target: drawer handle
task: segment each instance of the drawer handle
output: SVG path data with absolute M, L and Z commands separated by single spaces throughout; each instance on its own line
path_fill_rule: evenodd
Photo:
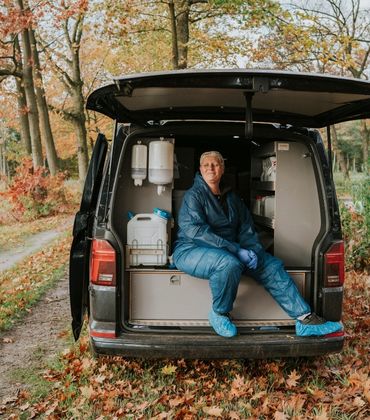
M 181 276 L 179 275 L 172 275 L 170 278 L 170 285 L 181 285 Z

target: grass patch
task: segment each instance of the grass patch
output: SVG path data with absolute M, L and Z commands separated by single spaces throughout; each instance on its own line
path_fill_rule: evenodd
M 341 197 L 353 196 L 353 190 L 365 182 L 367 177 L 365 173 L 358 172 L 350 174 L 350 179 L 344 179 L 342 172 L 334 172 L 333 177 L 336 189 L 337 195 Z
M 40 371 L 35 369 L 25 368 L 19 368 L 14 370 L 13 371 L 11 377 L 18 382 L 23 383 L 27 383 L 32 390 L 32 397 L 29 401 L 30 403 L 35 402 L 39 399 L 45 398 L 51 392 L 53 387 L 53 383 L 45 381 L 40 381 Z M 30 398 L 31 394 L 28 394 Z
M 64 235 L 63 239 L 58 239 L 47 248 L 27 258 L 15 267 L 0 274 L 0 331 L 5 331 L 11 328 L 14 323 L 23 318 L 32 306 L 42 297 L 45 292 L 51 288 L 62 275 L 68 261 L 71 237 Z
M 8 250 L 23 245 L 29 237 L 36 233 L 59 228 L 65 225 L 67 221 L 71 216 L 66 217 L 65 215 L 60 215 L 56 216 L 43 218 L 28 222 L 19 222 L 8 225 L 0 225 L 0 252 Z
M 54 382 L 47 380 L 47 372 L 50 370 L 57 370 L 63 369 L 62 357 L 55 357 L 49 360 L 45 363 L 38 363 L 41 361 L 45 360 L 45 355 L 43 349 L 40 349 L 33 354 L 33 364 L 31 367 L 14 369 L 11 374 L 11 378 L 18 382 L 27 384 L 31 391 L 26 395 L 30 404 L 35 403 L 47 397 L 47 396 L 55 386 Z M 72 346 L 72 335 L 70 334 L 66 339 L 66 346 Z M 44 380 L 39 380 L 41 376 Z

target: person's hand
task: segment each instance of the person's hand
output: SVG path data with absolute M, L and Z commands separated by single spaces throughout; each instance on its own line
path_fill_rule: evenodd
M 258 261 L 257 255 L 254 251 L 241 248 L 240 248 L 238 252 L 238 257 L 239 259 L 247 268 L 252 269 L 256 269 Z

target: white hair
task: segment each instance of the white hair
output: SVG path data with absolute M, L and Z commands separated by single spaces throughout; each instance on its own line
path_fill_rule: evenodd
M 218 160 L 222 167 L 224 167 L 224 159 L 220 152 L 216 151 L 207 151 L 202 154 L 200 158 L 200 165 L 201 165 L 203 160 L 207 157 L 212 156 L 210 157 L 214 157 Z

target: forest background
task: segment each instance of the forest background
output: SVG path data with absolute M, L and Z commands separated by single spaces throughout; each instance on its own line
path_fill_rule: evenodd
M 3 0 L 0 4 L 0 158 L 1 194 L 0 223 L 8 224 L 15 220 L 25 221 L 75 209 L 86 173 L 89 159 L 97 134 L 102 131 L 109 138 L 112 132 L 112 122 L 101 115 L 85 110 L 86 99 L 93 90 L 121 74 L 162 70 L 193 68 L 267 68 L 324 73 L 366 79 L 370 77 L 370 6 L 366 0 L 311 0 L 286 3 L 269 0 L 127 0 L 123 2 L 111 0 Z M 364 269 L 369 263 L 369 201 L 368 180 L 370 121 L 363 120 L 333 126 L 333 166 L 338 192 L 343 199 L 341 207 L 344 232 L 347 237 L 347 268 Z
M 324 73 L 366 79 L 370 78 L 370 0 L 293 0 L 289 2 L 262 0 L 0 0 L 0 250 L 12 249 L 32 232 L 62 225 L 76 210 L 93 145 L 99 132 L 111 138 L 112 122 L 101 115 L 85 111 L 86 98 L 93 90 L 120 74 L 187 68 L 267 68 Z M 332 127 L 334 177 L 339 198 L 346 249 L 346 281 L 343 318 L 346 329 L 345 349 L 340 353 L 312 359 L 189 361 L 181 360 L 159 361 L 113 358 L 93 359 L 88 350 L 87 334 L 44 367 L 44 358 L 70 338 L 70 328 L 55 335 L 55 319 L 48 328 L 54 335 L 47 350 L 37 347 L 33 355 L 38 361 L 32 369 L 26 364 L 12 373 L 14 382 L 28 385 L 0 404 L 0 416 L 11 418 L 127 418 L 178 419 L 209 418 L 241 419 L 250 418 L 285 420 L 291 419 L 340 420 L 370 418 L 369 345 L 369 299 L 370 201 L 368 152 L 370 131 L 370 121 L 356 121 Z M 23 342 L 14 330 L 30 312 L 36 313 L 37 326 L 53 301 L 49 296 L 38 307 L 43 313 L 37 312 L 36 303 L 47 289 L 68 281 L 60 276 L 66 270 L 71 239 L 69 235 L 28 258 L 24 262 L 0 275 L 0 343 L 2 354 L 11 354 L 16 346 L 30 348 L 30 340 L 40 338 L 27 323 Z

